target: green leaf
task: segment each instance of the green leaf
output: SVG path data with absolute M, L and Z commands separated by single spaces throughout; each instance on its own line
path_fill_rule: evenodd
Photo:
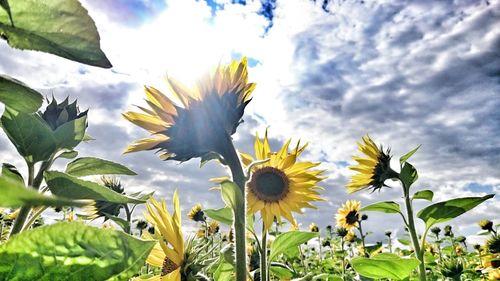
M 77 157 L 78 156 L 78 152 L 73 150 L 67 150 L 57 156 L 59 157 L 67 159 L 73 159 Z
M 223 165 L 227 165 L 227 164 L 220 154 L 214 152 L 210 152 L 205 154 L 201 157 L 200 164 L 200 168 L 204 166 L 207 163 L 212 160 L 216 160 L 220 162 Z
M 101 229 L 74 222 L 72 223 L 59 223 L 33 229 L 14 236 L 6 243 L 0 246 L 0 280 L 127 280 L 139 271 L 156 242 L 140 240 L 123 232 L 109 229 Z
M 2 168 L 2 176 L 3 176 L 11 180 L 19 183 L 20 185 L 25 186 L 25 184 L 24 179 L 15 166 L 12 165 L 7 163 L 3 163 Z
M 279 280 L 290 280 L 294 275 L 291 269 L 286 265 L 282 263 L 273 262 L 269 268 L 269 273 L 279 278 Z
M 297 247 L 313 238 L 317 237 L 319 233 L 311 232 L 290 231 L 290 232 L 283 233 L 277 236 L 273 243 L 272 243 L 268 260 L 272 261 L 279 255 L 287 250 L 291 248 Z
M 409 189 L 412 184 L 418 179 L 418 173 L 416 169 L 410 163 L 406 162 L 405 162 L 402 169 L 401 170 L 400 175 L 400 179 L 402 182 L 405 188 Z
M 43 102 L 43 96 L 23 83 L 11 77 L 4 75 L 0 75 L 0 102 L 4 103 L 8 107 L 20 112 L 32 113 L 39 109 Z
M 398 242 L 404 245 L 409 246 L 411 243 L 411 241 L 407 239 L 398 239 Z
M 9 1 L 13 24 L 7 13 L 0 13 L 0 33 L 10 46 L 14 48 L 40 51 L 49 53 L 75 61 L 98 67 L 110 68 L 112 65 L 100 48 L 100 38 L 96 27 L 93 20 L 88 14 L 87 10 L 76 0 L 53 0 L 49 1 L 41 0 L 25 0 L 21 1 Z
M 83 140 L 85 133 L 87 125 L 87 114 L 77 119 L 65 123 L 59 127 L 54 131 L 54 134 L 58 148 L 73 149 Z
M 412 199 L 422 199 L 430 201 L 432 201 L 434 193 L 430 190 L 420 190 L 422 191 L 418 191 L 413 195 Z
M 222 198 L 226 205 L 226 206 L 230 207 L 236 214 L 236 210 L 237 206 L 242 206 L 243 204 L 243 196 L 240 189 L 236 183 L 229 181 L 223 181 L 221 184 L 221 190 Z M 240 221 L 244 221 L 242 217 Z
M 69 163 L 68 164 L 65 172 L 73 176 L 79 177 L 93 175 L 105 175 L 109 174 L 130 175 L 138 175 L 128 168 L 120 164 L 107 160 L 91 157 L 83 157 L 75 160 Z
M 400 158 L 400 162 L 401 166 L 418 150 L 421 146 L 422 145 L 418 145 L 417 147 L 404 155 Z
M 208 217 L 217 221 L 231 226 L 233 222 L 233 213 L 231 208 L 227 207 L 223 208 L 217 209 L 206 209 L 202 211 L 208 216 Z
M 400 205 L 393 201 L 386 201 L 382 202 L 378 202 L 364 207 L 359 211 L 365 212 L 363 211 L 371 211 L 387 213 L 401 213 L 400 209 Z
M 419 261 L 414 258 L 402 258 L 394 254 L 382 253 L 371 257 L 373 258 L 357 257 L 352 259 L 351 264 L 355 271 L 364 276 L 375 279 L 386 278 L 401 280 L 409 276 L 414 269 L 419 265 Z
M 494 194 L 490 194 L 482 197 L 468 197 L 452 199 L 447 201 L 440 202 L 426 207 L 418 212 L 417 217 L 421 219 L 425 222 L 427 229 L 438 223 L 445 222 L 457 217 L 470 210 L 487 200 L 494 197 Z
M 2 174 L 0 177 L 0 207 L 18 208 L 25 205 L 36 206 L 52 206 L 56 207 L 63 206 L 74 206 L 81 207 L 89 204 L 89 201 L 77 201 L 69 199 L 53 196 L 44 195 L 32 189 L 27 188 L 20 182 Z
M 87 199 L 111 202 L 112 203 L 125 204 L 130 203 L 139 204 L 144 203 L 147 201 L 120 194 L 106 187 L 93 182 L 82 180 L 64 173 L 55 171 L 47 171 L 44 175 L 48 187 L 53 194 L 73 199 Z
M 231 281 L 235 280 L 235 271 L 233 265 L 230 264 L 226 262 L 222 261 L 223 262 L 220 262 L 217 268 L 214 273 L 214 280 L 219 281 Z
M 51 128 L 38 115 L 19 112 L 7 108 L 1 118 L 2 127 L 10 140 L 13 143 L 20 155 L 26 159 L 26 161 L 34 163 L 48 159 L 56 151 L 56 143 Z

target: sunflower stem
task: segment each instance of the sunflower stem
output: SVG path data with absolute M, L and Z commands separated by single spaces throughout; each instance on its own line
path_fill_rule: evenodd
M 426 274 L 423 253 L 420 247 L 418 237 L 416 233 L 415 226 L 413 211 L 411 200 L 409 194 L 409 188 L 403 187 L 404 191 L 405 207 L 406 207 L 407 215 L 408 226 L 411 238 L 417 259 L 420 261 L 419 268 L 419 281 L 426 281 Z
M 226 134 L 224 139 L 220 144 L 220 153 L 229 167 L 231 171 L 233 181 L 238 185 L 243 196 L 242 204 L 237 205 L 234 211 L 235 248 L 236 262 L 236 281 L 246 281 L 247 279 L 246 229 L 246 195 L 245 191 L 246 179 L 241 163 L 231 138 L 232 137 Z
M 11 230 L 10 236 L 8 237 L 12 237 L 15 234 L 19 233 L 23 228 L 31 210 L 31 206 L 26 205 L 22 207 L 21 208 Z M 28 170 L 28 187 L 33 185 L 33 181 L 35 176 L 34 173 L 34 163 L 31 162 L 27 162 Z
M 268 280 L 267 265 L 267 230 L 266 230 L 264 222 L 263 221 L 262 228 L 261 248 L 260 271 L 261 277 L 260 281 L 266 281 Z

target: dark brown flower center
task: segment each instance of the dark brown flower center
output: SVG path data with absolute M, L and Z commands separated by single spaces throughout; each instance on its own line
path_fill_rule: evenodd
M 179 266 L 172 261 L 172 260 L 167 257 L 165 257 L 162 267 L 161 276 L 164 276 L 176 270 Z
M 263 201 L 270 202 L 276 202 L 284 198 L 288 194 L 289 190 L 289 180 L 285 173 L 277 168 L 271 167 L 265 167 L 257 170 L 253 173 L 250 181 L 248 185 L 251 192 L 259 199 Z
M 354 211 L 351 211 L 347 214 L 346 219 L 347 224 L 352 225 L 359 221 L 359 213 L 357 211 L 353 210 Z

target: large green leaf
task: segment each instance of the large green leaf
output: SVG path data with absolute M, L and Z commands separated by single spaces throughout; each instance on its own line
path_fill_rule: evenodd
M 52 206 L 56 207 L 61 206 L 77 206 L 82 207 L 92 202 L 79 200 L 79 201 L 53 196 L 44 195 L 32 189 L 26 188 L 23 184 L 4 175 L 0 176 L 0 207 L 18 208 L 25 205 L 38 206 Z
M 450 220 L 461 215 L 466 212 L 472 209 L 483 202 L 495 196 L 494 194 L 490 194 L 482 197 L 468 197 L 452 199 L 447 201 L 439 202 L 429 206 L 423 209 L 418 212 L 417 216 L 421 219 L 426 223 L 426 227 L 429 228 L 435 224 L 445 222 Z
M 87 10 L 76 0 L 27 0 L 19 1 L 9 1 L 11 14 L 11 20 L 5 11 L 0 10 L 0 36 L 7 40 L 10 46 L 15 48 L 42 51 L 66 58 L 75 61 L 99 67 L 110 68 L 111 64 L 106 57 L 100 48 L 100 38 L 95 25 L 92 19 L 88 14 Z
M 28 161 L 33 163 L 46 160 L 56 151 L 56 142 L 51 129 L 37 114 L 32 114 L 20 112 L 7 108 L 1 118 L 2 127 L 9 138 L 16 148 L 20 155 L 24 157 Z
M 234 266 L 229 263 L 228 263 L 223 260 L 222 259 L 214 273 L 214 280 L 219 281 L 230 281 L 235 280 L 235 271 Z
M 75 160 L 69 163 L 66 168 L 66 173 L 77 177 L 93 175 L 118 174 L 123 175 L 138 175 L 128 168 L 120 164 L 107 160 L 91 157 L 83 157 Z
M 43 96 L 23 83 L 11 77 L 0 74 L 0 102 L 4 103 L 7 106 L 17 111 L 30 113 L 38 110 L 43 102 Z
M 225 181 L 221 183 L 221 192 L 222 198 L 226 205 L 226 206 L 230 207 L 233 211 L 233 214 L 235 214 L 240 217 L 236 217 L 233 216 L 234 219 L 240 218 L 239 220 L 240 222 L 244 220 L 245 219 L 241 217 L 243 215 L 244 217 L 244 213 L 240 214 L 237 210 L 238 206 L 242 206 L 244 198 L 238 185 L 233 182 L 229 181 Z
M 268 260 L 273 261 L 277 256 L 291 248 L 295 248 L 313 238 L 318 236 L 319 233 L 313 232 L 290 231 L 290 232 L 283 233 L 277 236 L 273 243 L 272 243 Z
M 233 222 L 233 213 L 231 208 L 227 207 L 223 208 L 217 209 L 207 209 L 203 210 L 206 216 L 219 222 L 231 226 Z
M 124 204 L 128 203 L 141 204 L 147 201 L 120 194 L 106 187 L 93 182 L 82 180 L 64 173 L 53 171 L 48 171 L 44 174 L 48 187 L 53 194 L 64 197 L 74 199 L 87 199 L 111 202 L 112 203 Z
M 419 265 L 419 261 L 414 258 L 402 258 L 394 254 L 387 253 L 384 253 L 373 256 L 372 258 L 358 257 L 351 260 L 351 264 L 355 271 L 366 277 L 377 279 L 386 278 L 401 280 L 409 276 L 414 269 Z
M 85 133 L 87 125 L 87 115 L 84 116 L 63 124 L 54 131 L 54 134 L 58 148 L 73 149 L 83 140 Z
M 101 229 L 74 222 L 72 223 L 59 223 L 33 229 L 14 236 L 6 243 L 0 246 L 0 280 L 123 280 L 127 280 L 135 274 L 139 272 L 155 243 L 154 241 L 144 241 L 119 231 L 108 229 Z
M 2 166 L 1 172 L 2 176 L 18 183 L 23 186 L 25 186 L 25 184 L 24 179 L 15 166 L 12 165 L 7 163 L 3 163 Z
M 400 209 L 400 205 L 393 201 L 386 201 L 382 202 L 378 202 L 364 207 L 359 211 L 371 211 L 387 213 L 401 213 Z

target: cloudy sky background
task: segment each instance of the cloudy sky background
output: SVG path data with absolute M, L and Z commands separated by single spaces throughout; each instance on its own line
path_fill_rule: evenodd
M 122 156 L 121 151 L 131 142 L 148 134 L 123 120 L 120 113 L 133 109 L 133 104 L 143 104 L 143 85 L 151 85 L 167 92 L 163 77 L 167 73 L 191 84 L 202 72 L 221 61 L 247 56 L 250 64 L 250 79 L 258 85 L 235 137 L 237 146 L 241 151 L 252 152 L 255 131 L 262 133 L 268 127 L 272 147 L 277 150 L 288 137 L 311 143 L 302 160 L 321 161 L 329 177 L 323 184 L 326 202 L 317 203 L 319 210 L 306 210 L 305 216 L 297 216 L 304 229 L 313 221 L 322 227 L 333 225 L 335 211 L 346 199 L 359 199 L 364 205 L 383 200 L 401 201 L 401 191 L 396 183 L 390 183 L 394 188 L 371 194 L 365 191 L 349 196 L 344 187 L 352 174 L 346 167 L 352 163 L 351 156 L 356 153 L 356 142 L 368 132 L 376 142 L 391 147 L 395 159 L 421 143 L 421 149 L 410 161 L 417 167 L 420 177 L 414 189 L 433 189 L 436 201 L 465 196 L 479 196 L 500 191 L 500 1 L 494 1 L 315 1 L 296 0 L 278 1 L 110 0 L 84 0 L 83 4 L 95 21 L 101 36 L 101 45 L 114 67 L 110 70 L 91 67 L 43 53 L 13 50 L 4 41 L 0 41 L 0 71 L 26 83 L 48 96 L 77 98 L 82 109 L 90 108 L 88 132 L 97 140 L 79 146 L 80 156 L 95 156 L 120 162 L 137 172 L 138 176 L 121 178 L 127 191 L 154 191 L 169 201 L 175 187 L 180 191 L 184 218 L 192 205 L 200 201 L 206 209 L 224 207 L 219 194 L 207 189 L 213 186 L 207 179 L 226 173 L 214 162 L 200 169 L 197 159 L 184 163 L 162 162 L 151 151 Z M 484 218 L 500 221 L 500 199 L 494 198 L 450 224 L 476 241 L 477 221 Z M 370 241 L 383 239 L 383 232 L 390 229 L 397 234 L 402 234 L 400 217 L 371 213 L 365 229 L 375 232 Z M 25 168 L 4 134 L 0 134 L 0 160 Z M 64 160 L 54 167 L 64 169 Z M 417 208 L 427 204 L 419 201 Z M 194 224 L 185 222 L 193 230 Z

